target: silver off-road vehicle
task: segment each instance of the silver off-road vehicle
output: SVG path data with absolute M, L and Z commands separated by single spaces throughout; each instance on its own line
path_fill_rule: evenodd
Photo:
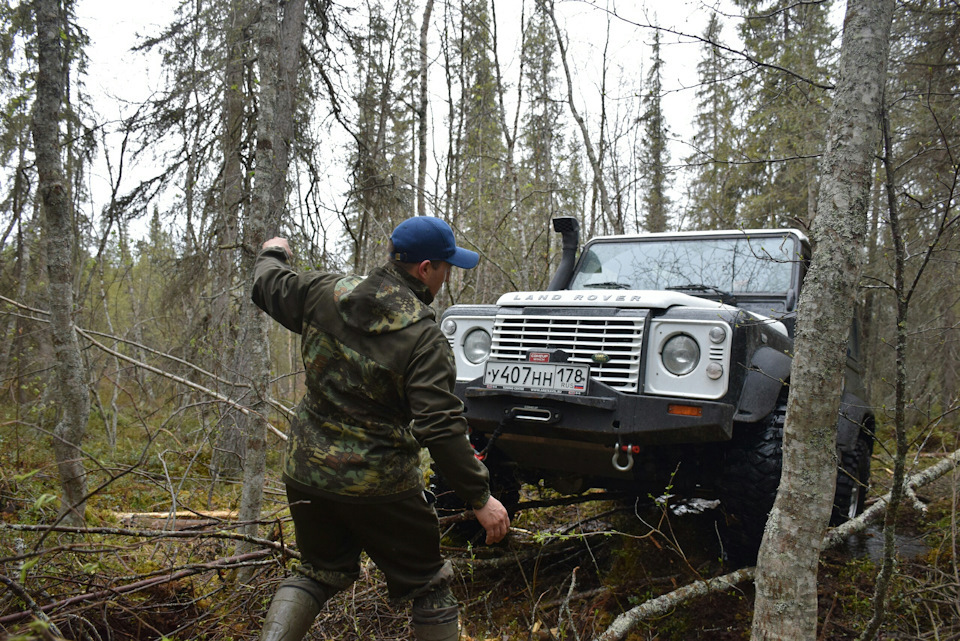
M 673 495 L 720 499 L 728 547 L 748 554 L 756 552 L 779 482 L 782 457 L 781 444 L 791 365 L 796 307 L 811 251 L 805 234 L 791 229 L 659 233 L 598 237 L 587 242 L 578 258 L 579 226 L 575 218 L 557 218 L 553 227 L 563 236 L 563 256 L 547 291 L 504 293 L 494 305 L 455 305 L 446 310 L 440 322 L 457 360 L 457 393 L 464 402 L 473 445 L 491 470 L 495 488 L 514 495 L 520 483 L 544 483 L 563 493 L 577 493 L 593 487 L 627 490 L 642 496 L 659 496 L 669 486 Z M 866 403 L 856 325 L 849 341 L 846 383 L 837 428 L 838 477 L 833 520 L 836 524 L 862 511 L 869 478 L 874 420 Z

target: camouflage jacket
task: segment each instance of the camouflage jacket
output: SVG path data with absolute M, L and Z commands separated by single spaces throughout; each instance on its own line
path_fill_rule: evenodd
M 295 273 L 287 264 L 284 250 L 269 247 L 257 257 L 252 297 L 255 303 L 286 328 L 300 334 L 307 392 L 299 404 L 290 429 L 284 465 L 285 480 L 305 490 L 348 501 L 367 502 L 408 496 L 423 489 L 423 476 L 419 466 L 419 448 L 427 446 L 436 465 L 460 497 L 473 507 L 482 507 L 490 493 L 486 468 L 476 459 L 468 441 L 462 403 L 453 393 L 456 372 L 451 348 L 436 323 L 428 286 L 391 264 L 376 269 L 366 278 L 319 272 Z

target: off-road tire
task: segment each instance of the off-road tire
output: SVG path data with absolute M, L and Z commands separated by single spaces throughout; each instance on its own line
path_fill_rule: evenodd
M 750 563 L 756 559 L 767 518 L 775 500 L 782 469 L 782 450 L 783 430 L 786 412 L 786 399 L 782 398 L 772 412 L 760 422 L 755 424 L 735 424 L 734 437 L 726 450 L 719 490 L 723 518 L 720 524 L 722 540 L 727 556 L 736 562 Z
M 841 465 L 837 473 L 836 491 L 830 522 L 830 526 L 837 526 L 858 515 L 863 512 L 869 485 L 870 469 L 870 458 L 872 454 L 872 442 L 864 438 L 859 438 L 853 451 L 841 453 Z

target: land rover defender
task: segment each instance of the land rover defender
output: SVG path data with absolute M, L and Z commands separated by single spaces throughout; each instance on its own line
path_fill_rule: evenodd
M 669 485 L 674 495 L 719 498 L 728 544 L 755 553 L 779 483 L 782 456 L 781 444 L 791 366 L 796 309 L 811 250 L 807 236 L 794 229 L 742 230 L 635 234 L 592 238 L 577 257 L 579 226 L 575 218 L 557 218 L 553 226 L 563 237 L 563 256 L 547 291 L 505 292 L 494 305 L 454 305 L 444 312 L 440 323 L 458 362 L 456 392 L 463 401 L 474 447 L 487 464 L 499 490 L 515 490 L 522 483 L 544 483 L 565 494 L 601 487 L 657 496 Z M 838 480 L 832 522 L 838 523 L 861 512 L 868 483 L 874 421 L 866 405 L 856 326 L 851 333 L 846 381 L 837 428 Z

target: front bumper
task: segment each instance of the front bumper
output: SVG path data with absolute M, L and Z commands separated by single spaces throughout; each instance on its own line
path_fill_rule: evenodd
M 479 379 L 457 383 L 455 391 L 465 404 L 465 416 L 474 432 L 492 433 L 504 422 L 503 433 L 601 444 L 664 445 L 705 443 L 727 441 L 731 436 L 735 406 L 719 402 L 623 393 L 595 380 L 591 380 L 589 395 L 571 395 L 491 389 L 484 387 Z

